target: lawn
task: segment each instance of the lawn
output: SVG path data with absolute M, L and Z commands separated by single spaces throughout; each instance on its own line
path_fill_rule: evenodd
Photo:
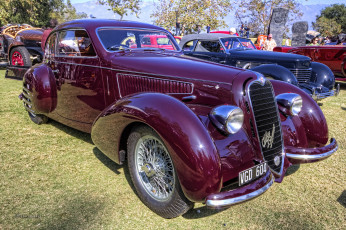
M 129 174 L 125 167 L 115 164 L 106 157 L 93 145 L 89 135 L 52 121 L 45 125 L 35 125 L 29 118 L 17 96 L 21 93 L 22 81 L 4 78 L 5 71 L 0 70 L 0 225 L 0 229 L 346 229 L 346 113 L 346 84 L 343 85 L 339 96 L 326 99 L 321 107 L 328 121 L 330 136 L 336 138 L 339 144 L 339 149 L 332 157 L 320 162 L 291 167 L 287 176 L 281 184 L 276 183 L 265 193 L 257 198 L 221 211 L 209 210 L 200 204 L 183 216 L 169 220 L 161 218 L 148 209 L 137 197 L 129 181 Z

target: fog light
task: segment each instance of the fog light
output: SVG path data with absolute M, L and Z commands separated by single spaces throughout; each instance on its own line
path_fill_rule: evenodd
M 239 107 L 228 105 L 222 105 L 214 108 L 212 110 L 209 115 L 210 118 L 214 125 L 219 129 L 228 134 L 233 134 L 239 131 L 241 128 L 243 124 L 244 117 L 243 112 Z
M 279 105 L 285 108 L 285 111 L 283 111 L 289 115 L 298 115 L 298 114 L 301 110 L 303 101 L 300 95 L 293 93 L 285 93 L 277 96 L 276 95 L 276 100 Z

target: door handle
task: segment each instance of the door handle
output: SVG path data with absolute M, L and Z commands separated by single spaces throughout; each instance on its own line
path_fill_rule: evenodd
M 226 61 L 220 61 L 220 64 L 226 64 Z
M 59 69 L 55 69 L 57 70 L 52 70 L 52 72 L 58 74 L 59 73 Z

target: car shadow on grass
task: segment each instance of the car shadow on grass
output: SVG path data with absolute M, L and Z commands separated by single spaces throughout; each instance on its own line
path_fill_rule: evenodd
M 121 168 L 123 168 L 123 165 L 120 165 L 116 163 L 109 158 L 105 155 L 96 147 L 94 147 L 93 152 L 97 159 L 102 163 L 108 168 L 116 174 L 118 175 L 121 174 L 119 170 Z
M 54 205 L 55 209 L 49 211 L 41 217 L 36 220 L 36 229 L 85 229 L 90 228 L 94 222 L 97 222 L 97 218 L 104 208 L 104 205 L 100 199 L 94 199 L 90 193 L 82 192 L 85 194 L 79 194 L 78 196 L 72 195 L 74 196 L 61 197 L 61 199 L 55 201 L 56 203 Z
M 300 164 L 296 164 L 291 166 L 287 169 L 285 176 L 289 176 L 293 174 L 299 170 L 300 166 Z
M 50 124 L 56 128 L 57 128 L 69 135 L 79 139 L 90 144 L 93 144 L 91 137 L 91 135 L 87 133 L 77 130 L 63 124 L 56 121 L 50 119 L 49 121 L 49 125 Z
M 211 209 L 206 206 L 202 206 L 204 207 L 194 208 L 190 210 L 186 213 L 182 215 L 183 218 L 188 219 L 196 219 L 203 218 L 217 214 L 224 211 L 228 209 L 228 208 L 215 209 Z
M 346 191 L 345 189 L 339 197 L 338 197 L 337 201 L 345 208 L 346 208 Z

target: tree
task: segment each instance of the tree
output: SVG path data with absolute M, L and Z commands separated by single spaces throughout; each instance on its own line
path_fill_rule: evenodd
M 4 1 L 0 2 L 0 20 L 2 24 L 13 23 L 25 24 L 30 24 L 34 26 L 41 27 L 49 26 L 52 18 L 56 19 L 60 22 L 64 21 L 78 18 L 87 17 L 86 13 L 77 13 L 75 8 L 71 4 L 70 0 L 67 0 L 67 4 L 65 5 L 63 0 L 13 0 L 9 1 Z
M 329 26 L 333 26 L 334 35 L 335 35 L 342 32 L 342 33 L 346 33 L 346 5 L 344 4 L 333 4 L 332 6 L 324 8 L 321 12 L 321 14 L 316 16 L 316 21 L 313 25 L 314 29 L 315 29 L 319 30 L 322 34 L 322 31 L 326 31 L 330 32 L 332 28 L 329 28 Z M 341 31 L 340 31 L 336 28 L 338 27 L 336 24 L 340 25 Z
M 297 0 L 238 0 L 235 7 L 236 9 L 236 18 L 240 24 L 244 24 L 250 26 L 252 31 L 257 34 L 267 34 L 273 9 L 279 7 L 288 9 L 290 13 L 289 12 L 288 21 L 290 22 L 298 20 L 302 15 L 302 13 L 299 9 L 299 4 Z M 289 29 L 289 23 L 286 26 L 286 33 Z
M 342 28 L 340 24 L 337 21 L 333 19 L 329 19 L 325 17 L 319 17 L 315 23 L 313 23 L 313 28 L 321 33 L 322 36 L 334 37 L 336 35 L 341 33 L 342 32 Z
M 108 10 L 111 10 L 115 13 L 113 14 L 117 14 L 120 16 L 120 20 L 122 20 L 124 16 L 127 16 L 129 10 L 131 13 L 135 13 L 135 14 L 138 18 L 138 13 L 140 12 L 140 8 L 139 3 L 140 5 L 141 0 L 98 0 L 98 3 L 102 5 L 107 5 L 111 8 Z
M 227 26 L 223 19 L 228 13 L 231 8 L 230 0 L 161 0 L 155 5 L 155 9 L 151 17 L 155 18 L 154 19 L 154 23 L 167 29 L 168 30 L 173 30 L 176 26 L 176 22 L 179 21 L 180 23 L 181 31 L 183 34 L 196 32 L 199 25 L 200 27 L 210 25 L 211 29 L 215 29 L 221 26 Z

